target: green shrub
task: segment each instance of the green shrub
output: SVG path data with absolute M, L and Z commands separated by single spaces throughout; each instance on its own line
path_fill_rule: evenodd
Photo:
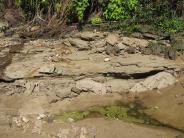
M 106 19 L 109 20 L 120 20 L 127 19 L 132 17 L 137 5 L 138 1 L 139 0 L 109 0 L 107 3 L 107 5 L 105 5 L 103 14 Z
M 91 19 L 91 23 L 94 24 L 98 24 L 102 22 L 102 19 L 99 17 L 94 17 Z
M 89 5 L 89 0 L 75 0 L 73 4 L 73 8 L 75 12 L 75 15 L 76 13 L 79 21 L 83 21 L 84 17 L 84 14 L 86 9 Z
M 175 18 L 167 19 L 163 18 L 158 21 L 155 22 L 156 27 L 159 28 L 160 28 L 167 32 L 178 32 L 180 30 L 184 29 L 184 20 L 182 18 L 174 17 Z

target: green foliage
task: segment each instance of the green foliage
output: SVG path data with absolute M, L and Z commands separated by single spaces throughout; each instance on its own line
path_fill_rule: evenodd
M 59 123 L 64 122 L 66 121 L 70 118 L 74 119 L 75 121 L 84 119 L 85 118 L 89 115 L 89 112 L 87 111 L 82 112 L 78 111 L 74 112 L 68 112 L 67 114 L 67 112 L 60 115 L 56 115 L 55 114 L 54 119 L 56 122 L 61 122 Z
M 134 123 L 144 123 L 144 120 L 135 118 L 135 117 L 129 115 L 130 108 L 126 107 L 118 106 L 109 106 L 107 107 L 97 107 L 93 108 L 90 110 L 92 114 L 93 113 L 97 113 L 108 118 L 120 119 L 121 120 Z
M 49 6 L 49 4 L 50 4 L 48 0 L 16 0 L 16 5 L 21 7 L 23 10 L 25 14 L 25 16 L 29 18 L 29 17 L 33 17 L 36 13 L 36 11 L 44 8 Z
M 54 10 L 58 13 L 61 11 L 62 5 L 60 2 L 56 2 L 54 5 Z
M 24 13 L 27 18 L 31 18 L 34 17 L 35 13 L 36 15 L 36 12 L 41 10 L 46 13 L 47 13 L 47 12 L 49 9 L 50 7 L 51 11 L 58 13 L 59 13 L 62 7 L 62 3 L 61 0 L 15 0 L 15 4 L 17 7 L 21 7 L 24 12 Z
M 95 17 L 91 18 L 91 23 L 94 24 L 98 24 L 102 22 L 102 19 L 99 17 Z
M 163 18 L 160 20 L 155 22 L 156 27 L 159 28 L 160 28 L 167 32 L 171 32 L 174 33 L 179 31 L 180 30 L 184 29 L 184 20 L 182 18 L 174 17 L 175 18 L 167 19 Z
M 131 18 L 133 16 L 133 12 L 135 11 L 138 1 L 139 0 L 109 0 L 107 3 L 107 5 L 105 5 L 103 14 L 106 19 L 111 20 L 121 20 Z
M 121 27 L 122 30 L 127 30 L 129 32 L 136 32 L 137 31 L 142 27 L 141 24 L 135 23 L 129 23 L 131 24 L 127 24 Z
M 108 21 L 126 21 L 127 19 L 133 21 L 133 23 L 125 25 L 120 24 L 115 27 L 110 27 L 112 28 L 123 29 L 131 31 L 135 31 L 139 29 L 141 24 L 146 24 L 155 25 L 158 29 L 162 29 L 168 32 L 176 32 L 184 28 L 184 21 L 179 17 L 184 17 L 184 10 L 183 12 L 184 7 L 182 4 L 183 0 L 177 0 L 173 1 L 169 0 L 157 0 L 159 1 L 151 0 L 101 0 L 103 1 L 97 0 L 9 0 L 0 0 L 0 12 L 1 12 L 8 7 L 9 2 L 12 2 L 14 6 L 21 7 L 26 17 L 31 20 L 35 15 L 39 11 L 43 11 L 43 18 L 47 19 L 48 11 L 50 11 L 52 16 L 55 12 L 60 17 L 60 15 L 66 19 L 67 17 L 68 22 L 78 22 L 82 25 L 85 20 L 89 19 L 90 15 L 96 12 L 98 13 L 99 17 L 95 17 L 90 20 L 92 24 L 97 24 L 102 22 L 102 19 Z M 94 9 L 95 5 L 95 9 L 99 9 L 97 11 L 93 11 Z M 69 3 L 70 6 L 64 6 Z M 66 10 L 67 8 L 67 12 L 65 12 Z
M 148 119 L 145 117 L 141 117 L 130 115 L 131 110 L 134 110 L 134 107 L 132 108 L 120 106 L 108 106 L 106 107 L 93 107 L 86 111 L 84 111 L 68 112 L 61 114 L 55 115 L 54 117 L 54 121 L 59 122 L 64 122 L 71 118 L 75 121 L 81 120 L 91 116 L 93 117 L 98 116 L 98 117 L 100 116 L 108 118 L 117 119 L 133 123 L 146 123 Z
M 77 15 L 79 21 L 83 21 L 84 17 L 84 14 L 86 9 L 89 5 L 89 0 L 75 0 L 73 4 L 73 8 L 75 11 L 75 12 Z
M 150 22 L 150 23 L 154 21 L 157 18 L 162 16 L 167 17 L 170 15 L 170 12 L 168 0 L 160 0 L 156 2 L 153 0 L 139 0 L 138 3 L 138 4 L 135 14 L 136 18 L 138 18 L 144 20 L 146 22 Z
M 3 8 L 3 5 L 1 1 L 1 0 L 0 1 L 0 12 Z
M 111 31 L 116 30 L 125 32 L 129 34 L 130 33 L 134 32 L 139 31 L 142 26 L 141 24 L 137 23 L 135 22 L 137 21 L 131 22 L 128 21 L 130 20 L 126 20 L 122 21 L 116 22 L 111 22 L 106 26 L 105 26 L 103 30 L 107 31 Z

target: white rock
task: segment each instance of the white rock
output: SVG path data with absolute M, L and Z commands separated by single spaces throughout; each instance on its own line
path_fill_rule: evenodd
M 168 85 L 173 85 L 176 81 L 175 77 L 169 73 L 165 72 L 161 72 L 153 76 L 149 77 L 143 81 L 136 84 L 129 90 L 132 92 L 140 92 L 150 90 L 156 89 L 160 89 L 170 86 Z
M 105 57 L 104 62 L 106 62 L 110 61 L 110 58 L 106 58 Z
M 47 116 L 44 114 L 38 114 L 40 115 L 36 118 L 39 120 L 43 119 Z
M 76 83 L 76 88 L 82 91 L 87 92 L 89 91 L 90 93 L 90 91 L 95 93 L 96 94 L 100 94 L 101 95 L 106 94 L 107 91 L 105 85 L 94 81 L 88 78 L 86 79 L 81 80 Z
M 75 121 L 74 120 L 73 118 L 68 118 L 67 121 L 71 123 Z
M 30 120 L 24 116 L 21 116 L 21 118 L 23 122 L 28 123 Z

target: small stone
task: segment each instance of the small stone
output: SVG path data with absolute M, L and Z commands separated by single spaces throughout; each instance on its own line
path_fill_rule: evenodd
M 23 116 L 21 118 L 23 122 L 28 123 L 30 120 L 27 118 Z
M 68 118 L 67 121 L 71 123 L 75 121 L 74 120 L 73 118 Z
M 110 60 L 110 58 L 106 58 L 105 57 L 104 62 L 109 62 Z
M 47 116 L 44 114 L 38 114 L 40 115 L 36 118 L 39 120 L 43 119 Z
M 44 66 L 39 69 L 39 73 L 46 74 L 50 74 L 54 73 L 55 69 L 56 69 L 54 65 L 46 65 Z
M 154 106 L 154 109 L 159 109 L 159 107 L 158 106 Z

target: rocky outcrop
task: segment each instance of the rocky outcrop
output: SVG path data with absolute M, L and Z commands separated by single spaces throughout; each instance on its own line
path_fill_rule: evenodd
M 9 91 L 9 95 L 16 93 L 24 93 L 27 95 L 32 95 L 42 93 L 47 96 L 50 103 L 56 102 L 56 101 L 77 96 L 83 92 L 89 92 L 102 95 L 108 93 L 112 93 L 137 92 L 151 90 L 156 88 L 160 89 L 168 86 L 174 84 L 175 80 L 173 76 L 163 72 L 169 72 L 173 74 L 176 71 L 182 70 L 183 66 L 181 63 L 176 63 L 173 61 L 154 55 L 146 55 L 135 52 L 131 53 L 131 48 L 138 50 L 142 47 L 143 48 L 147 47 L 148 43 L 148 40 L 141 39 L 122 36 L 119 34 L 113 34 L 94 32 L 81 32 L 65 38 L 66 39 L 54 40 L 47 40 L 39 39 L 25 43 L 20 51 L 14 51 L 11 59 L 11 63 L 7 64 L 3 71 L 3 81 L 11 81 L 11 85 L 1 84 L 0 88 L 6 87 L 6 92 Z M 8 46 L 4 45 L 3 49 L 5 50 Z M 96 79 L 97 77 L 102 78 L 102 80 Z M 16 87 L 20 89 L 15 89 Z M 2 49 L 1 53 L 3 53 Z
M 127 105 L 131 102 L 130 111 L 134 110 L 134 104 L 131 103 L 135 100 L 140 105 L 142 96 L 147 95 L 142 98 L 150 103 L 150 97 L 157 94 L 162 98 L 166 96 L 155 91 L 168 87 L 168 89 L 177 82 L 177 75 L 183 72 L 184 62 L 180 60 L 175 61 L 168 58 L 164 58 L 162 54 L 158 56 L 160 45 L 170 48 L 168 41 L 162 41 L 162 43 L 154 47 L 150 47 L 150 42 L 157 40 L 156 36 L 146 35 L 150 38 L 145 41 L 143 34 L 139 37 L 134 34 L 137 37 L 127 37 L 120 33 L 92 32 L 80 32 L 69 34 L 61 39 L 39 39 L 23 43 L 14 40 L 14 38 L 2 37 L 0 39 L 0 102 L 0 129 L 4 131 L 4 126 L 12 131 L 14 128 L 17 135 L 17 126 L 21 131 L 21 135 L 16 137 L 22 136 L 23 131 L 26 133 L 31 130 L 30 134 L 33 133 L 39 137 L 53 137 L 54 135 L 49 135 L 42 130 L 51 126 L 55 130 L 54 123 L 56 115 L 60 115 L 60 113 L 73 111 L 84 110 L 84 111 L 90 107 L 105 106 L 123 103 Z M 159 107 L 153 98 L 152 105 L 145 106 L 145 110 L 151 110 L 155 113 L 161 113 L 162 110 L 168 108 L 168 119 L 170 119 L 170 114 L 177 110 L 170 110 L 171 105 L 176 107 L 182 110 L 183 101 L 181 100 L 183 88 L 177 94 L 169 95 L 166 90 L 167 98 L 173 102 L 167 106 Z M 85 116 L 88 111 L 81 114 L 77 112 L 72 112 L 71 116 L 66 116 L 66 120 L 70 122 L 76 121 L 72 117 L 76 114 L 77 118 Z M 64 133 L 69 131 L 63 131 L 58 129 L 58 136 L 65 137 Z M 181 115 L 176 119 L 178 122 L 183 119 Z M 143 53 L 143 50 L 151 50 L 151 53 Z M 177 125 L 170 125 L 180 129 L 182 128 Z M 113 108 L 119 115 L 119 109 Z M 171 121 L 175 123 L 174 115 Z M 163 104 L 165 100 L 160 100 Z M 166 112 L 162 112 L 164 117 Z M 86 135 L 80 135 L 82 138 Z M 164 122 L 162 124 L 169 124 Z M 57 124 L 58 127 L 62 126 Z M 179 126 L 182 126 L 180 122 Z M 83 129 L 82 134 L 85 129 Z M 123 112 L 124 115 L 124 107 Z

